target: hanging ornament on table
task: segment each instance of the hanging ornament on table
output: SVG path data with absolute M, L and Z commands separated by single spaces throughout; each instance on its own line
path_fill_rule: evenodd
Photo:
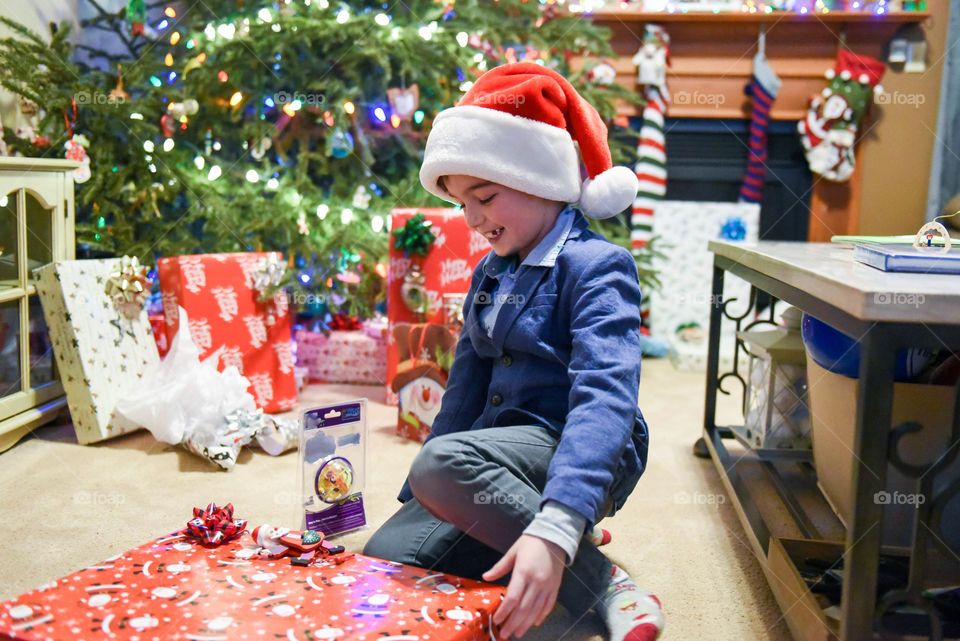
M 344 158 L 352 152 L 354 148 L 354 143 L 353 136 L 348 132 L 346 132 L 339 128 L 335 128 L 326 139 L 326 151 L 327 155 L 337 158 Z
M 885 64 L 867 56 L 859 56 L 846 49 L 840 49 L 834 68 L 825 72 L 828 84 L 820 94 L 812 98 L 805 118 L 797 124 L 811 171 L 831 180 L 840 182 L 848 180 L 854 169 L 854 145 L 860 121 L 872 101 L 874 91 L 882 92 L 879 83 L 885 70 Z
M 427 256 L 436 238 L 431 229 L 432 223 L 426 220 L 424 214 L 418 213 L 406 222 L 403 227 L 393 231 L 395 248 L 402 251 L 407 258 L 412 254 Z
M 653 220 L 656 204 L 664 199 L 666 190 L 666 151 L 664 133 L 664 119 L 668 95 L 665 82 L 666 68 L 669 63 L 669 48 L 670 38 L 664 29 L 658 25 L 646 25 L 643 44 L 632 60 L 638 67 L 638 80 L 650 81 L 644 85 L 644 96 L 646 101 L 637 152 L 638 160 L 635 170 L 639 183 L 639 189 L 631 211 L 631 247 L 635 253 L 639 253 L 652 236 Z
M 125 9 L 125 19 L 130 25 L 132 36 L 138 36 L 143 35 L 144 27 L 147 15 L 145 0 L 129 0 Z
M 136 257 L 123 256 L 116 268 L 108 275 L 104 291 L 119 312 L 128 319 L 133 319 L 138 317 L 142 311 L 151 286 L 147 273 L 146 266 L 141 265 Z
M 124 89 L 123 84 L 122 65 L 117 65 L 118 73 L 118 78 L 116 87 L 109 92 L 109 97 L 112 102 L 121 103 L 130 100 L 130 96 Z
M 413 84 L 408 88 L 389 88 L 387 91 L 388 100 L 393 114 L 397 115 L 402 121 L 410 121 L 419 106 L 419 88 L 417 84 Z
M 609 63 L 605 57 L 598 63 L 590 68 L 586 75 L 588 81 L 601 86 L 609 86 L 615 81 L 616 71 Z
M 74 134 L 64 145 L 66 151 L 65 158 L 81 163 L 79 167 L 75 168 L 73 172 L 74 182 L 80 184 L 84 183 L 91 178 L 90 159 L 86 151 L 86 147 L 90 144 L 88 139 L 83 134 Z
M 264 137 L 254 145 L 252 145 L 250 153 L 255 160 L 262 160 L 266 153 L 272 146 L 272 139 L 268 137 Z
M 354 194 L 352 201 L 352 207 L 357 209 L 366 210 L 369 206 L 371 196 L 367 191 L 364 185 L 359 185 Z

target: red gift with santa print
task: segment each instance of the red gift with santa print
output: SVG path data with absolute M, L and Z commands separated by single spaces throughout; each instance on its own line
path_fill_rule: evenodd
M 469 288 L 473 271 L 484 255 L 490 251 L 490 243 L 480 234 L 468 227 L 460 210 L 453 208 L 399 208 L 392 210 L 390 218 L 391 232 L 389 259 L 387 315 L 389 323 L 387 361 L 387 399 L 389 404 L 397 404 L 398 397 L 392 385 L 399 361 L 395 330 L 398 323 L 427 323 L 451 325 L 456 331 L 459 318 L 459 307 Z M 434 238 L 425 251 L 425 255 L 397 242 L 398 236 L 402 239 L 404 231 L 410 231 L 409 223 L 418 213 L 422 216 Z
M 163 258 L 158 261 L 158 268 L 168 344 L 179 329 L 178 305 L 188 312 L 191 338 L 200 350 L 200 359 L 216 356 L 219 371 L 232 364 L 250 381 L 249 391 L 261 409 L 267 412 L 285 411 L 295 407 L 297 397 L 291 336 L 291 322 L 286 295 L 282 290 L 266 301 L 260 302 L 261 293 L 272 272 L 282 271 L 283 261 L 280 252 L 192 255 Z
M 252 640 L 425 641 L 487 641 L 494 638 L 490 622 L 506 588 L 499 586 L 347 552 L 322 556 L 304 566 L 291 563 L 289 555 L 262 555 L 248 534 L 214 546 L 180 531 L 140 546 L 0 604 L 0 638 L 21 641 L 64 641 L 78 639 L 108 639 L 114 641 L 150 641 L 161 639 L 208 641 Z

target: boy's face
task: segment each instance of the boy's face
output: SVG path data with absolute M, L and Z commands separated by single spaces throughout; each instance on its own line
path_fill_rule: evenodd
M 552 228 L 559 213 L 563 208 L 563 203 L 548 200 L 509 188 L 503 185 L 465 175 L 450 175 L 445 177 L 443 184 L 451 198 L 462 206 L 466 223 L 485 237 L 496 254 L 501 257 L 517 254 L 521 262 Z

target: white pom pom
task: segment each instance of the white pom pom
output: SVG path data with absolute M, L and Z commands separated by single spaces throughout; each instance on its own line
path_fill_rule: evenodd
M 850 79 L 852 75 L 850 71 L 848 70 L 843 70 L 840 74 L 841 79 L 846 80 L 850 80 Z
M 821 93 L 824 97 L 828 98 L 829 97 L 833 94 L 832 90 L 828 88 L 824 88 Z
M 869 77 L 868 75 L 864 73 L 865 74 L 861 74 L 858 78 L 859 83 L 865 85 L 869 84 Z
M 834 69 L 830 68 L 825 71 L 824 75 L 826 79 L 831 80 L 835 77 L 836 73 Z
M 880 86 L 879 84 L 875 86 L 873 90 L 875 94 L 879 95 L 884 93 L 884 89 L 881 84 Z
M 627 167 L 616 166 L 599 174 L 594 179 L 586 179 L 581 186 L 580 207 L 587 216 L 594 218 L 607 218 L 617 215 L 632 204 L 636 197 L 638 186 L 638 181 L 635 173 Z

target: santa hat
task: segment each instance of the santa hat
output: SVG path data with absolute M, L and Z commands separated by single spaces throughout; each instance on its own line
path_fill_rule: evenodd
M 419 179 L 426 189 L 444 200 L 452 200 L 436 181 L 446 175 L 466 175 L 486 180 L 546 199 L 579 204 L 586 215 L 596 218 L 606 218 L 618 214 L 633 203 L 639 186 L 635 173 L 625 166 L 613 167 L 607 140 L 607 129 L 597 111 L 559 73 L 534 63 L 520 62 L 497 67 L 482 75 L 456 106 L 440 112 L 435 118 L 427 142 Z M 588 177 L 582 182 L 577 145 Z

